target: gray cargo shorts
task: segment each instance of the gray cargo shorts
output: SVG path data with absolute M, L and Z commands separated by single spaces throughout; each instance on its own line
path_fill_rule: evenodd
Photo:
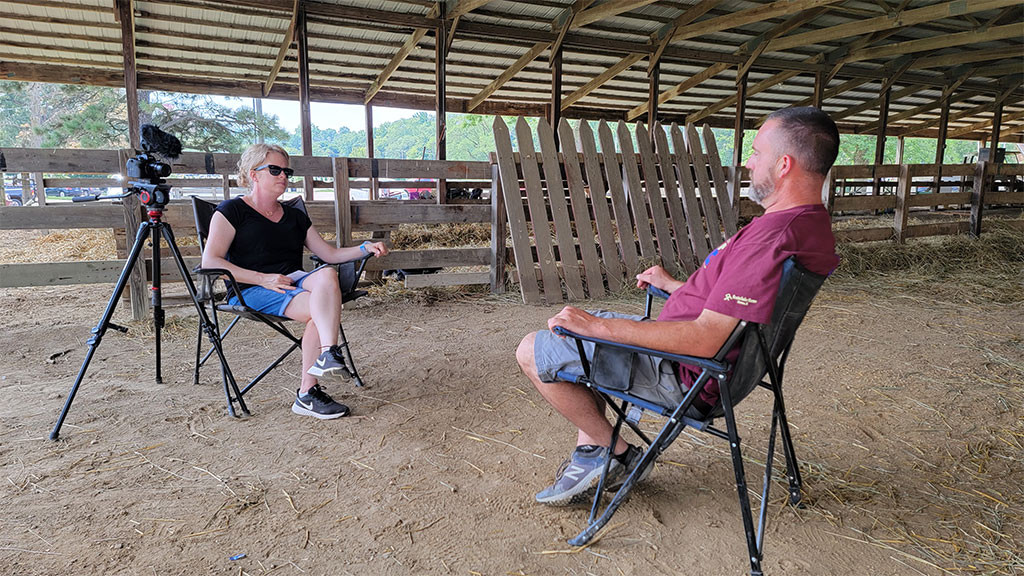
M 635 354 L 632 363 L 632 374 L 627 381 L 619 375 L 594 372 L 593 377 L 600 385 L 618 389 L 628 389 L 631 394 L 662 406 L 673 407 L 680 403 L 684 393 L 680 385 L 678 370 L 672 362 L 642 354 Z M 560 371 L 566 372 L 574 376 L 580 376 L 584 374 L 575 339 L 558 336 L 547 330 L 537 332 L 534 344 L 534 358 L 540 380 L 544 382 L 560 381 L 556 374 Z M 603 310 L 594 310 L 587 313 L 604 318 L 618 318 L 639 321 L 651 321 L 641 316 L 617 313 Z M 594 343 L 584 342 L 585 353 L 594 370 L 593 364 L 595 349 Z M 618 382 L 608 382 L 608 377 Z M 599 348 L 598 355 L 605 353 Z

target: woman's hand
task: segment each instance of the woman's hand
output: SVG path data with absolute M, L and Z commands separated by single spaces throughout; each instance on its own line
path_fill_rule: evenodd
M 294 283 L 288 276 L 277 274 L 264 273 L 259 275 L 259 285 L 270 290 L 280 293 L 284 293 L 294 288 Z
M 365 242 L 360 246 L 364 247 L 367 252 L 378 258 L 387 255 L 389 251 L 386 246 L 383 242 Z
M 660 266 L 654 266 L 637 275 L 637 287 L 645 290 L 648 286 L 652 286 L 670 294 L 684 284 L 671 276 L 665 269 Z

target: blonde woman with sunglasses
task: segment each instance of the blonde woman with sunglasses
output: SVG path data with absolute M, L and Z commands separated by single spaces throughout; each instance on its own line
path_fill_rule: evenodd
M 305 212 L 279 202 L 293 173 L 287 152 L 279 146 L 270 144 L 254 144 L 243 153 L 238 165 L 238 183 L 250 188 L 246 195 L 221 202 L 212 218 L 209 237 L 202 258 L 202 267 L 228 269 L 241 285 L 240 289 L 247 305 L 262 312 L 283 316 L 306 324 L 302 339 L 303 374 L 292 408 L 293 413 L 324 419 L 338 418 L 349 414 L 348 407 L 333 400 L 319 385 L 320 379 L 339 379 L 345 370 L 341 350 L 337 347 L 342 299 L 336 271 L 328 266 L 308 273 L 302 271 L 302 249 L 307 248 L 326 262 L 338 263 L 355 260 L 369 253 L 378 258 L 389 252 L 383 243 L 365 243 L 360 246 L 336 248 L 324 241 Z M 237 295 L 231 295 L 228 303 L 238 304 Z

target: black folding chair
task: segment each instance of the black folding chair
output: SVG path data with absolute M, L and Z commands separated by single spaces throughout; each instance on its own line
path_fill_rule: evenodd
M 617 415 L 611 443 L 615 446 L 624 421 L 648 446 L 641 460 L 598 517 L 602 492 L 610 461 L 609 454 L 592 506 L 587 528 L 569 541 L 571 545 L 584 546 L 605 526 L 646 470 L 687 426 L 729 441 L 752 575 L 760 575 L 766 516 L 777 430 L 781 435 L 789 483 L 789 503 L 796 506 L 801 501 L 801 479 L 788 425 L 782 391 L 783 370 L 796 332 L 825 278 L 807 271 L 792 257 L 785 262 L 780 287 L 771 320 L 767 325 L 741 321 L 714 358 L 704 358 L 673 354 L 586 337 L 558 328 L 555 332 L 575 339 L 584 369 L 583 377 L 559 372 L 559 379 L 582 384 L 601 394 Z M 627 354 L 640 353 L 699 368 L 702 373 L 677 406 L 662 406 L 630 394 L 623 382 L 614 382 L 601 375 L 594 375 L 583 348 L 583 340 L 595 343 L 595 356 L 601 353 L 601 347 Z M 758 526 L 755 534 L 734 411 L 734 407 L 759 385 L 773 392 L 774 403 L 765 469 Z M 713 378 L 720 384 L 720 400 L 706 416 L 698 417 L 694 403 L 700 392 Z M 668 419 L 653 441 L 639 429 L 638 422 L 645 409 Z M 646 315 L 650 316 L 653 294 L 667 298 L 667 293 L 651 288 L 648 292 Z M 738 344 L 741 348 L 734 366 L 726 362 L 726 355 Z M 713 426 L 714 419 L 725 416 L 726 431 Z M 768 381 L 762 380 L 767 372 Z
M 222 375 L 229 413 L 236 417 L 234 406 L 235 401 L 244 414 L 250 414 L 244 401 L 244 395 L 291 354 L 301 347 L 301 338 L 292 333 L 284 323 L 293 321 L 286 317 L 260 312 L 247 306 L 240 290 L 235 290 L 239 300 L 237 305 L 218 303 L 230 286 L 239 286 L 231 273 L 224 269 L 203 268 L 199 266 L 193 270 L 201 280 L 198 295 L 200 302 L 210 307 L 210 315 L 222 342 L 231 332 L 239 321 L 244 318 L 261 322 L 274 330 L 290 341 L 289 347 L 240 390 L 235 386 L 230 386 L 227 378 Z M 352 301 L 367 294 L 365 290 L 356 289 L 370 253 L 357 261 L 331 265 L 337 268 L 343 303 Z M 192 196 L 192 202 L 197 233 L 201 249 L 205 249 L 211 221 L 217 205 Z M 358 373 L 343 329 L 339 322 L 340 340 L 339 345 L 343 350 L 348 371 L 358 387 L 364 385 Z M 202 332 L 197 341 L 194 383 L 198 383 L 200 369 L 211 356 L 212 348 L 201 358 L 202 346 Z M 235 316 L 226 329 L 221 332 L 217 312 L 225 312 Z M 281 203 L 306 212 L 306 205 L 300 196 Z M 216 291 L 218 279 L 223 282 L 224 290 Z M 314 255 L 312 260 L 318 265 L 325 263 Z

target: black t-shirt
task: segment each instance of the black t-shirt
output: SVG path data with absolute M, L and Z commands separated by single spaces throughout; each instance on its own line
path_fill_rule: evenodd
M 241 196 L 223 202 L 216 208 L 235 229 L 235 235 L 227 253 L 227 260 L 239 267 L 263 273 L 288 274 L 302 268 L 302 256 L 306 234 L 312 223 L 305 213 L 293 207 L 282 205 L 283 215 L 278 223 L 271 221 L 247 204 Z M 252 285 L 241 285 L 243 289 Z

